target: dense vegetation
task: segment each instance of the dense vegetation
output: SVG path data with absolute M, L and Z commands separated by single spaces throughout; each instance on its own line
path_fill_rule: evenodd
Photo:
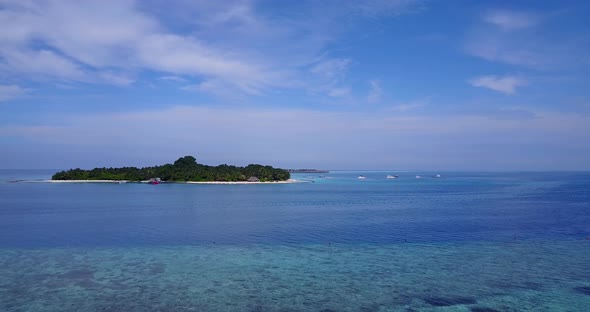
M 203 165 L 197 163 L 195 158 L 191 156 L 185 156 L 175 161 L 174 164 L 168 164 L 161 166 L 138 168 L 134 167 L 112 168 L 96 168 L 91 170 L 73 169 L 56 173 L 52 177 L 53 180 L 113 180 L 144 181 L 153 178 L 159 178 L 163 181 L 179 182 L 188 181 L 245 181 L 251 177 L 257 177 L 261 182 L 270 181 L 280 181 L 290 179 L 290 173 L 286 170 L 261 165 L 251 164 L 245 167 L 239 167 L 226 165 L 212 166 Z

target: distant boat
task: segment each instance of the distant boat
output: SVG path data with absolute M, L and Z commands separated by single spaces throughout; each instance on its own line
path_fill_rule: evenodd
M 439 174 L 437 174 L 432 177 L 436 178 L 441 178 L 441 175 Z
M 395 179 L 399 177 L 396 175 L 387 175 L 386 178 L 389 179 Z
M 362 175 L 360 175 L 356 178 L 361 179 L 366 179 L 366 177 Z
M 420 175 L 416 175 L 416 179 L 420 179 L 422 177 Z

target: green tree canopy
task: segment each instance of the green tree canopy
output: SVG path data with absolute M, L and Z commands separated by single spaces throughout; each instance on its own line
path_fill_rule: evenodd
M 197 164 L 196 159 L 195 157 L 191 156 L 185 156 L 180 158 L 174 162 L 174 166 L 179 167 L 189 167 L 193 166 Z
M 91 170 L 83 170 L 78 168 L 59 172 L 52 176 L 52 180 L 111 180 L 144 181 L 153 178 L 159 178 L 163 181 L 179 182 L 186 181 L 245 181 L 251 177 L 256 177 L 262 181 L 280 181 L 290 179 L 290 173 L 286 170 L 255 164 L 248 165 L 247 167 L 238 167 L 224 164 L 217 166 L 210 166 L 198 164 L 195 157 L 191 156 L 184 156 L 175 161 L 173 164 L 167 164 L 160 166 L 138 168 L 134 167 L 112 168 L 95 168 Z

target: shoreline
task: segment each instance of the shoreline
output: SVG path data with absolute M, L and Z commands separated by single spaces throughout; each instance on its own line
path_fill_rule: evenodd
M 193 181 L 179 182 L 177 183 L 192 184 L 283 184 L 298 183 L 299 181 L 292 179 L 288 179 L 290 180 L 280 181 L 256 182 L 240 181 Z M 174 183 L 176 182 L 171 182 Z
M 300 181 L 292 179 L 282 181 L 256 182 L 240 181 L 197 181 L 175 182 L 167 182 L 163 181 L 162 184 L 212 184 L 216 185 L 225 184 L 229 185 L 231 184 L 238 185 L 245 184 L 245 185 L 252 184 L 283 184 L 300 183 Z M 28 182 L 51 183 L 108 183 L 115 184 L 138 183 L 143 183 L 147 184 L 149 181 L 136 181 L 114 180 L 43 180 L 41 181 L 19 181 L 22 182 Z

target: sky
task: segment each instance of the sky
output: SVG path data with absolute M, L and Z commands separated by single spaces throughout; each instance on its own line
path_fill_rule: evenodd
M 47 168 L 53 169 L 160 165 L 186 155 L 194 155 L 198 162 L 211 165 L 260 163 L 286 168 L 421 170 L 590 170 L 590 21 L 590 1 L 450 1 L 434 0 L 300 1 L 110 0 L 102 1 L 0 0 L 0 168 L 12 169 Z

